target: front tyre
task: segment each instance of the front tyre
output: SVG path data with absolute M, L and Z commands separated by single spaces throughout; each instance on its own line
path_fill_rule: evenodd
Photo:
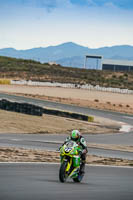
M 61 183 L 66 182 L 67 176 L 66 172 L 67 162 L 63 162 L 60 167 L 59 174 L 59 178 L 60 182 L 63 182 Z

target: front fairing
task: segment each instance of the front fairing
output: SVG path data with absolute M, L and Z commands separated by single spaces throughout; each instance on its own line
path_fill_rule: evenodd
M 77 144 L 75 143 L 77 142 L 73 142 L 72 141 L 68 142 L 61 147 L 60 152 L 60 156 L 66 156 L 64 155 L 71 157 L 73 157 L 75 155 L 79 155 L 79 153 L 81 150 L 80 146 Z
M 76 177 L 80 167 L 80 157 L 79 153 L 81 150 L 79 146 L 76 142 L 68 142 L 62 146 L 60 150 L 60 153 L 61 163 L 63 162 L 67 162 L 66 172 L 69 176 L 69 177 L 73 178 L 71 177 Z

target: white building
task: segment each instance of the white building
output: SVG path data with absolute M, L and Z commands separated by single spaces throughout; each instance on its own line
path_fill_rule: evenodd
M 97 55 L 86 55 L 85 58 L 84 64 L 84 68 L 93 69 L 99 70 L 103 70 L 120 71 L 133 71 L 133 61 L 123 60 L 119 60 L 107 59 L 103 59 L 103 56 Z

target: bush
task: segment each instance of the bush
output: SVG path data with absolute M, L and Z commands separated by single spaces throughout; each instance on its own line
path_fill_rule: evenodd
M 128 74 L 126 73 L 123 74 L 125 75 L 123 76 L 128 77 Z
M 129 108 L 130 106 L 131 105 L 127 105 L 125 106 Z
M 99 100 L 97 99 L 95 99 L 94 102 L 99 102 Z
M 117 78 L 116 75 L 112 75 L 113 80 L 114 79 Z

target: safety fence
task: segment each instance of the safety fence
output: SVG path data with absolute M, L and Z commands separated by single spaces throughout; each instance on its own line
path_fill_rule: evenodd
M 10 101 L 6 99 L 1 99 L 0 102 L 0 109 L 22 113 L 31 115 L 42 116 L 44 114 L 54 115 L 57 116 L 69 118 L 81 120 L 91 122 L 95 121 L 93 116 L 89 116 L 78 113 L 69 112 L 69 111 L 58 110 L 54 109 L 41 107 L 36 105 L 23 102 L 18 102 Z
M 86 84 L 82 85 L 78 84 L 62 83 L 54 82 L 55 83 L 49 82 L 40 82 L 34 81 L 28 80 L 30 81 L 22 80 L 18 80 L 20 81 L 15 80 L 11 80 L 11 84 L 17 85 L 21 85 L 38 86 L 50 86 L 55 87 L 72 88 L 78 88 L 96 91 L 110 92 L 114 93 L 129 94 L 133 94 L 133 90 L 123 89 L 118 88 L 106 87 L 102 87 L 98 85 L 94 86 L 90 84 Z

